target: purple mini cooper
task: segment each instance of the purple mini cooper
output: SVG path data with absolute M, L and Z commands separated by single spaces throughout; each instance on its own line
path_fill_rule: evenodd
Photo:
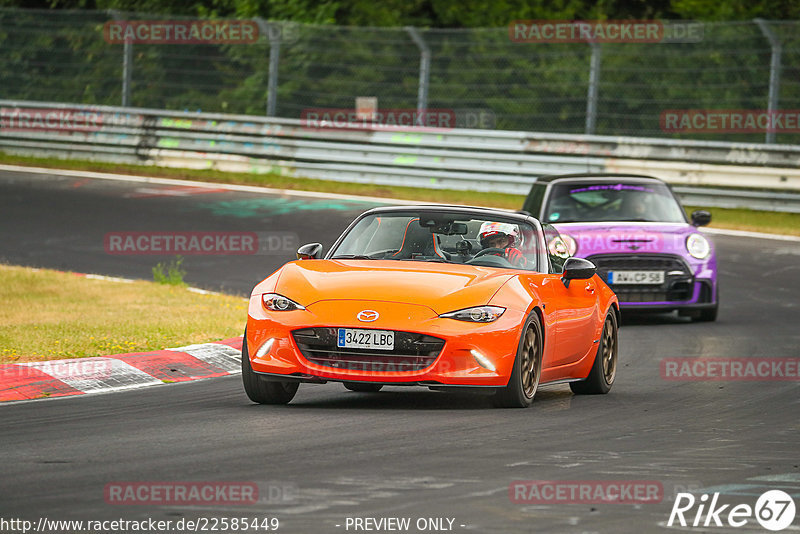
M 533 185 L 522 209 L 543 221 L 557 227 L 572 255 L 590 260 L 598 267 L 598 273 L 618 295 L 623 310 L 642 310 L 677 311 L 699 321 L 715 321 L 718 308 L 717 271 L 713 243 L 696 228 L 710 223 L 711 215 L 705 211 L 694 211 L 689 222 L 679 202 L 667 184 L 653 177 L 617 174 L 574 174 L 539 178 Z

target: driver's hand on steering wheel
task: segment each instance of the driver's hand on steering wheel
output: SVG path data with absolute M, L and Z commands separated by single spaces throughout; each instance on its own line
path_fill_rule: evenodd
M 527 259 L 524 257 L 519 249 L 512 247 L 510 247 L 505 249 L 504 257 L 513 265 L 519 267 L 524 267 L 527 263 Z

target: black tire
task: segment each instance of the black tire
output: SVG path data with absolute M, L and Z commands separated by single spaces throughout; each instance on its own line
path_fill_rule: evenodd
M 711 322 L 716 321 L 718 312 L 719 305 L 720 304 L 716 303 L 713 308 L 705 309 L 701 310 L 698 314 L 692 317 L 693 322 Z
M 289 403 L 294 398 L 299 386 L 299 382 L 295 381 L 269 381 L 258 375 L 252 371 L 247 344 L 246 330 L 242 347 L 242 376 L 244 388 L 249 399 L 255 403 L 276 405 Z
M 615 312 L 610 309 L 604 323 L 600 341 L 590 373 L 585 380 L 570 383 L 571 390 L 576 394 L 605 394 L 609 392 L 615 380 L 618 355 L 618 325 Z
M 543 347 L 543 339 L 541 323 L 536 312 L 532 312 L 524 324 L 512 372 L 507 386 L 498 390 L 493 397 L 493 402 L 496 407 L 509 408 L 524 408 L 530 406 L 537 390 L 541 374 Z
M 356 382 L 344 382 L 344 387 L 349 390 L 354 392 L 371 393 L 378 393 L 384 385 L 380 384 L 360 383 Z

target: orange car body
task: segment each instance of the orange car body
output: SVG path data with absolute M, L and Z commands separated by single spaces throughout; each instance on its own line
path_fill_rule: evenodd
M 592 367 L 607 314 L 618 314 L 617 297 L 597 275 L 565 284 L 561 273 L 464 264 L 365 259 L 303 259 L 288 263 L 256 286 L 252 292 L 249 304 L 246 337 L 252 371 L 267 378 L 283 377 L 306 382 L 364 382 L 396 385 L 501 387 L 508 385 L 526 319 L 532 313 L 538 314 L 543 332 L 543 351 L 540 384 L 587 378 Z M 309 357 L 298 334 L 309 328 L 331 328 L 370 329 L 424 334 L 444 341 L 443 347 L 429 360 L 419 360 L 415 366 L 403 364 L 355 368 Z M 440 317 L 444 313 L 479 305 L 490 305 L 505 308 L 505 312 L 494 322 L 479 324 Z M 285 295 L 304 308 L 287 311 L 270 311 L 262 301 L 262 296 L 271 293 Z M 472 351 L 478 351 L 493 364 L 488 368 L 477 361 Z M 359 313 L 368 311 L 368 323 L 359 318 Z M 262 350 L 269 341 L 269 350 Z

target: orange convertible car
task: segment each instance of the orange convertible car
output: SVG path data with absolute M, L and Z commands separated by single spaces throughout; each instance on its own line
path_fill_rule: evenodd
M 252 402 L 282 405 L 292 400 L 301 382 L 323 383 L 336 380 L 352 391 L 376 392 L 386 385 L 416 385 L 433 389 L 468 388 L 491 394 L 497 407 L 524 407 L 530 405 L 540 384 L 568 382 L 575 393 L 608 393 L 614 382 L 617 362 L 618 300 L 587 259 L 571 258 L 556 229 L 527 215 L 488 209 L 447 206 L 373 208 L 356 218 L 322 259 L 322 245 L 315 243 L 299 248 L 297 261 L 290 261 L 255 287 L 250 298 L 242 355 L 243 387 Z

